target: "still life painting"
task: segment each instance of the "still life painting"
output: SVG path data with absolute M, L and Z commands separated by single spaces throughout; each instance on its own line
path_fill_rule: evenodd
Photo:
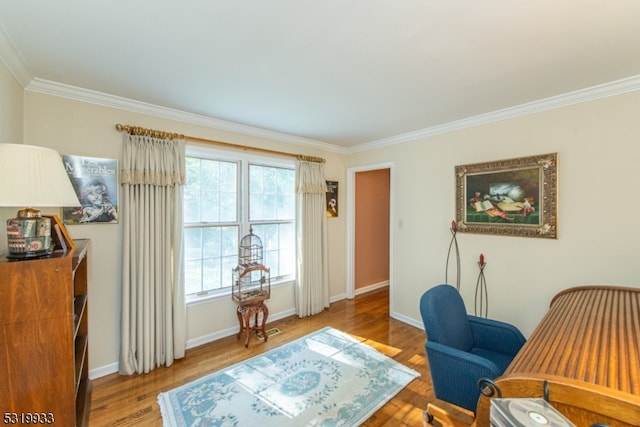
M 556 213 L 557 195 L 557 153 L 548 154 L 512 159 L 456 166 L 456 216 L 458 231 L 489 234 L 547 238 L 557 238 L 557 217 Z

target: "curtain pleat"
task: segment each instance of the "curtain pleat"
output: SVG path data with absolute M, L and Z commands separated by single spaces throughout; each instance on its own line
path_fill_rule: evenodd
M 297 204 L 298 272 L 298 281 L 296 285 L 296 312 L 299 317 L 303 317 L 317 314 L 329 306 L 328 263 L 326 207 L 326 181 L 324 177 L 324 164 L 315 162 L 298 161 L 296 172 Z
M 183 187 L 185 180 L 185 141 L 159 139 L 146 136 L 125 135 L 124 139 L 121 178 L 123 236 L 121 342 L 119 370 L 120 374 L 146 373 L 159 366 L 170 366 L 175 359 L 184 357 L 186 340 L 186 311 L 184 301 L 182 212 L 183 206 Z

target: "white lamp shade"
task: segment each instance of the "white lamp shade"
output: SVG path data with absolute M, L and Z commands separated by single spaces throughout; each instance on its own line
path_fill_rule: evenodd
M 62 160 L 58 152 L 49 148 L 37 146 L 18 144 L 0 144 L 0 206 L 9 207 L 47 207 L 80 206 L 78 198 L 64 167 Z

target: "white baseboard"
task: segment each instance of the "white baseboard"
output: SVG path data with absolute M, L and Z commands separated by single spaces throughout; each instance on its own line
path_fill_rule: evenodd
M 232 327 L 199 337 L 188 340 L 186 344 L 186 349 L 191 349 L 231 335 L 235 335 L 238 331 L 238 326 Z M 103 377 L 118 372 L 119 367 L 119 363 L 117 362 L 89 370 L 89 377 L 92 379 Z M 398 320 L 420 329 L 425 329 L 421 322 L 396 312 L 391 312 L 390 317 Z M 357 290 L 356 294 L 360 294 L 379 289 L 385 286 L 389 286 L 387 281 L 361 288 Z M 295 315 L 295 309 L 290 309 L 269 316 L 270 320 L 279 320 L 290 316 Z M 344 294 L 331 298 L 332 303 L 347 297 Z
M 390 317 L 391 317 L 402 322 L 415 327 L 419 329 L 424 330 L 424 324 L 420 321 L 401 314 L 395 311 L 390 313 Z
M 334 303 L 341 300 L 346 299 L 347 297 L 345 293 L 331 297 L 330 298 L 330 303 Z
M 189 340 L 186 343 L 186 350 L 191 349 L 214 341 L 228 336 L 238 334 L 238 326 L 233 327 L 229 328 Z M 118 372 L 119 368 L 119 362 L 106 365 L 89 370 L 89 377 L 92 379 L 103 377 Z M 271 314 L 270 313 L 269 320 L 279 320 L 295 314 L 295 309 L 290 309 L 279 313 Z
M 89 370 L 89 378 L 93 380 L 94 379 L 106 376 L 118 372 L 119 368 L 119 363 L 118 362 L 110 364 L 104 366 Z
M 377 283 L 365 286 L 366 287 L 356 288 L 354 291 L 354 296 L 355 296 L 376 290 L 389 286 L 389 280 L 385 280 Z
M 194 348 L 214 341 L 228 336 L 234 335 L 238 333 L 238 326 L 235 326 L 199 337 L 192 339 L 187 341 L 186 345 L 186 349 Z M 269 321 L 273 321 L 282 319 L 290 316 L 295 314 L 295 309 L 285 310 L 285 311 L 274 314 L 270 313 L 269 317 Z

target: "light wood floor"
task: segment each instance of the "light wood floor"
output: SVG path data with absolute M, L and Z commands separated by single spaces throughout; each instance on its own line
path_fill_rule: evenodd
M 158 368 L 146 375 L 123 376 L 114 374 L 94 380 L 89 426 L 163 426 L 157 399 L 158 394 L 176 387 L 312 332 L 324 326 L 330 326 L 356 336 L 368 339 L 367 343 L 401 363 L 421 373 L 421 377 L 417 378 L 371 417 L 363 426 L 422 426 L 423 412 L 429 402 L 434 400 L 424 348 L 425 336 L 422 330 L 390 318 L 388 314 L 389 299 L 387 289 L 382 289 L 358 296 L 353 300 L 343 300 L 335 303 L 321 314 L 302 319 L 295 316 L 268 323 L 267 328 L 278 327 L 282 332 L 269 338 L 266 344 L 254 337 L 250 340 L 249 349 L 244 349 L 243 340 L 237 340 L 234 335 L 187 351 L 185 358 L 175 362 L 171 368 Z

